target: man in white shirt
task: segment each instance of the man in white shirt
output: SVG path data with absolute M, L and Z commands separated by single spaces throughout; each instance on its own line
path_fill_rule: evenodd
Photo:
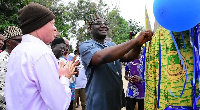
M 85 70 L 81 60 L 80 58 L 79 47 L 81 43 L 82 42 L 78 42 L 76 47 L 77 51 L 77 55 L 78 55 L 77 59 L 79 59 L 80 63 L 79 67 L 78 65 L 77 68 L 79 72 L 79 74 L 77 78 L 76 76 L 75 91 L 75 101 L 73 103 L 73 110 L 75 110 L 76 106 L 76 102 L 78 101 L 77 98 L 78 100 L 78 96 L 80 96 L 81 106 L 82 106 L 82 110 L 86 110 L 86 99 L 85 88 L 87 83 L 87 79 L 85 74 Z
M 18 12 L 18 19 L 20 23 L 20 27 L 22 30 L 23 35 L 21 44 L 18 45 L 11 53 L 9 58 L 5 84 L 5 94 L 7 109 L 12 110 L 67 110 L 69 106 L 71 99 L 71 91 L 69 87 L 69 79 L 74 72 L 75 68 L 74 64 L 71 61 L 66 64 L 62 63 L 59 69 L 57 61 L 51 49 L 46 45 L 53 41 L 55 37 L 53 32 L 57 29 L 54 25 L 55 21 L 55 16 L 50 10 L 43 6 L 39 4 L 35 3 L 31 3 L 23 8 Z

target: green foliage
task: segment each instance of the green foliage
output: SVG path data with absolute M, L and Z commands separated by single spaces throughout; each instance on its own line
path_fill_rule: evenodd
M 1 0 L 0 3 L 0 19 L 1 17 L 0 22 L 0 33 L 3 33 L 4 29 L 8 27 L 9 26 L 18 26 L 17 14 L 19 9 L 23 7 L 25 5 L 24 3 L 19 1 L 20 0 Z
M 141 31 L 143 29 L 140 25 L 139 27 L 139 23 L 135 21 L 130 20 L 127 22 L 124 18 L 120 16 L 119 11 L 116 7 L 115 9 L 114 9 L 110 12 L 109 13 L 108 12 L 107 19 L 110 23 L 110 28 L 108 37 L 112 38 L 115 43 L 118 44 L 125 42 L 129 40 L 129 32 L 135 30 L 137 32 Z
M 90 39 L 91 36 L 88 30 L 88 26 L 89 25 L 85 24 L 85 21 L 89 15 L 99 11 L 104 12 L 108 12 L 105 10 L 109 9 L 104 7 L 108 5 L 106 4 L 105 4 L 101 1 L 103 0 L 99 0 L 98 3 L 95 3 L 90 0 L 78 0 L 78 2 L 77 3 L 73 2 L 69 2 L 66 7 L 67 10 L 66 10 L 69 14 L 69 16 L 68 16 L 71 21 L 69 21 L 69 23 L 72 27 L 70 28 L 68 32 L 72 37 L 76 37 L 78 41 L 84 41 Z
M 90 14 L 92 14 L 96 12 L 101 12 L 105 15 L 107 16 L 107 20 L 111 23 L 110 25 L 110 29 L 108 37 L 112 38 L 115 43 L 118 44 L 127 41 L 129 38 L 129 32 L 133 30 L 140 31 L 144 28 L 140 26 L 138 22 L 134 21 L 131 20 L 127 21 L 122 17 L 120 16 L 119 12 L 120 12 L 118 8 L 114 8 L 112 11 L 108 11 L 109 9 L 108 5 L 104 3 L 103 4 L 103 0 L 100 0 L 93 2 L 90 0 L 78 0 L 78 2 L 70 2 L 67 4 L 62 4 L 61 0 L 0 0 L 0 25 L 0 33 L 3 33 L 3 30 L 9 26 L 19 26 L 18 20 L 17 19 L 18 15 L 17 14 L 19 9 L 20 9 L 26 5 L 31 2 L 35 2 L 45 6 L 50 9 L 54 13 L 56 17 L 56 21 L 55 24 L 59 32 L 61 37 L 66 37 L 68 40 L 69 38 L 68 36 L 72 37 L 76 37 L 80 42 L 87 40 L 91 38 L 90 32 L 88 30 L 88 26 L 89 25 L 85 24 L 85 21 L 89 15 Z
M 9 26 L 19 26 L 19 23 L 17 19 L 18 15 L 18 10 L 19 10 L 29 3 L 32 2 L 38 3 L 47 7 L 54 13 L 56 17 L 56 21 L 55 26 L 56 24 L 57 29 L 60 33 L 61 37 L 68 37 L 67 31 L 71 28 L 71 26 L 65 23 L 67 19 L 69 21 L 67 14 L 65 10 L 65 8 L 63 4 L 57 4 L 62 0 L 1 0 L 0 3 L 0 22 L 0 33 L 4 33 L 2 32 Z

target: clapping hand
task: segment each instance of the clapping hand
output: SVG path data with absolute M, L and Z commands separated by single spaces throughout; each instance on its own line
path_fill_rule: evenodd
M 75 66 L 79 66 L 80 65 L 80 61 L 78 59 L 77 61 L 77 56 L 79 55 L 75 55 L 72 60 L 72 62 L 73 62 Z
M 73 62 L 75 66 L 79 66 L 80 64 L 80 62 L 77 58 L 78 55 L 75 55 L 72 60 L 72 62 Z M 75 69 L 75 76 L 78 77 L 79 73 L 79 71 L 76 67 Z
M 66 64 L 63 62 L 65 61 L 61 62 L 60 61 L 59 75 L 59 77 L 64 76 L 68 78 L 69 80 L 73 74 L 76 74 L 76 72 L 74 72 L 76 67 L 72 61 L 68 62 L 70 61 L 66 62 Z

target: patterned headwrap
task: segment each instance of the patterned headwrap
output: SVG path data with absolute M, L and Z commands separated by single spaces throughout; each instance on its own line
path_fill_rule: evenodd
M 90 25 L 94 22 L 92 21 L 98 20 L 96 19 L 102 18 L 106 20 L 106 19 L 102 13 L 98 12 L 97 12 L 93 14 L 90 14 L 86 21 L 87 24 Z
M 21 36 L 22 34 L 22 30 L 19 28 L 14 26 L 10 26 L 4 31 L 3 38 L 4 36 L 4 41 L 11 38 L 18 36 Z

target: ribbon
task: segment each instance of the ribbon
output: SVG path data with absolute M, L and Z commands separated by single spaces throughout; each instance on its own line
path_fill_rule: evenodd
M 184 62 L 181 55 L 179 50 L 178 47 L 178 46 L 174 37 L 172 33 L 172 31 L 170 31 L 171 36 L 177 51 L 180 59 L 185 71 L 186 75 L 184 84 L 183 89 L 179 97 L 181 97 L 183 95 L 185 88 L 187 80 L 187 78 L 190 80 L 188 76 L 186 66 L 185 68 Z M 172 96 L 176 97 L 178 96 L 176 96 L 172 93 L 170 89 L 169 88 L 169 92 Z M 185 48 L 186 50 L 185 46 L 185 43 L 184 44 L 184 48 L 185 52 L 186 52 Z M 182 34 L 181 33 L 182 38 L 183 38 Z M 184 39 L 181 40 L 183 40 L 183 43 L 184 41 Z M 186 54 L 187 53 L 185 53 L 185 54 Z
M 161 76 L 161 49 L 160 36 L 160 32 L 159 34 L 159 76 L 158 89 L 158 97 L 157 108 L 161 107 L 160 106 L 159 101 L 160 103 L 160 90 Z
M 199 32 L 199 25 L 196 25 L 194 31 L 195 29 L 195 37 L 193 34 L 193 29 L 191 29 L 191 34 L 193 42 L 192 40 L 191 42 L 191 38 L 190 36 L 190 41 L 192 45 L 193 49 L 193 58 L 194 66 L 193 79 L 191 83 L 192 85 L 193 100 L 193 104 L 192 107 L 184 106 L 171 106 L 171 105 L 164 109 L 167 110 L 195 110 L 200 108 L 200 107 L 197 107 L 197 102 L 200 97 L 200 94 L 196 99 L 196 82 L 197 76 L 198 74 L 198 79 L 200 82 L 200 70 L 199 72 L 200 66 L 200 51 L 199 46 L 200 48 Z M 186 69 L 179 50 L 178 51 L 178 47 L 173 35 L 171 31 L 170 32 L 171 36 L 174 42 L 174 44 L 176 48 L 180 59 L 186 73 L 186 76 L 184 86 L 182 92 L 180 96 L 181 97 L 184 91 L 187 79 L 187 78 L 189 79 L 188 75 L 187 74 L 187 69 Z M 185 59 L 186 57 L 186 49 L 183 36 L 181 31 L 182 40 L 183 40 L 185 55 Z M 169 91 L 172 95 L 176 97 L 176 96 L 171 93 L 170 88 Z M 199 91 L 200 93 L 200 90 Z
M 145 78 L 145 68 L 146 54 L 146 44 L 145 42 L 145 46 L 143 50 L 144 50 L 143 53 L 143 59 L 142 63 L 143 63 L 142 76 L 143 81 Z M 144 92 L 145 90 L 145 82 L 144 80 L 143 84 Z
M 193 110 L 192 107 L 184 106 L 173 106 L 171 105 L 166 108 L 163 110 Z
M 192 91 L 193 95 L 193 110 L 196 110 L 197 106 L 197 102 L 200 97 L 200 94 L 196 99 L 196 80 L 198 75 L 198 79 L 200 82 L 200 75 L 199 71 L 200 67 L 199 60 L 200 60 L 199 56 L 200 58 L 199 53 L 200 55 L 199 48 L 199 43 L 200 45 L 199 36 L 199 25 L 197 25 L 197 27 L 196 25 L 194 29 L 195 31 L 195 35 L 193 35 L 193 29 L 191 29 L 192 37 L 193 43 L 192 41 L 193 53 L 193 59 L 194 67 L 193 80 L 192 85 L 193 91 L 192 89 L 193 93 Z

